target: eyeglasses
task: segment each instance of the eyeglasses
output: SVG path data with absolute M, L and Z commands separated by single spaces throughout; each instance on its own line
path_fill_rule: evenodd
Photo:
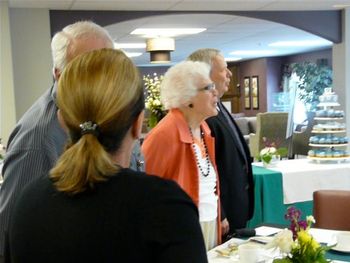
M 212 83 L 208 84 L 208 85 L 204 87 L 199 89 L 199 91 L 211 91 L 216 89 L 215 84 L 216 83 Z

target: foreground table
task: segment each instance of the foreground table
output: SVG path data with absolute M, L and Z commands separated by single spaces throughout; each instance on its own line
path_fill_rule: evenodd
M 225 248 L 232 242 L 239 244 L 246 241 L 241 239 L 233 238 L 225 243 L 207 252 L 209 263 L 220 263 L 239 262 L 239 259 L 237 253 L 233 253 L 230 257 L 224 257 L 219 255 L 216 251 L 217 249 L 221 249 Z M 334 230 L 320 229 L 311 229 L 310 232 L 316 240 L 320 243 L 329 243 L 332 236 L 339 231 Z M 337 263 L 346 262 L 350 262 L 350 253 L 343 253 L 331 250 L 326 253 L 326 258 L 332 260 L 332 262 Z M 263 232 L 268 232 L 275 233 L 281 230 L 280 228 L 270 227 L 266 226 L 262 226 L 257 228 L 256 227 L 257 235 L 264 236 Z M 264 253 L 266 260 L 262 262 L 270 263 L 273 261 L 273 257 L 276 254 L 271 250 L 264 250 L 263 254 Z M 261 232 L 261 235 L 258 233 Z M 262 248 L 264 245 L 261 245 Z

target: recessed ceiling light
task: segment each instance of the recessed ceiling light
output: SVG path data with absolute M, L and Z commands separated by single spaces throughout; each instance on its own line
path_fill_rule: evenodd
M 239 51 L 235 51 L 228 53 L 231 55 L 271 55 L 275 53 L 275 51 L 273 50 L 237 50 Z
M 124 51 L 125 54 L 129 57 L 137 57 L 142 55 L 144 53 L 140 52 L 126 52 Z
M 134 30 L 129 34 L 136 35 L 142 35 L 145 37 L 155 37 L 159 36 L 168 37 L 172 37 L 182 35 L 193 34 L 197 34 L 206 30 L 206 28 L 138 28 Z
M 242 59 L 243 58 L 237 57 L 225 57 L 225 61 L 230 62 L 238 61 Z
M 341 9 L 345 8 L 350 7 L 350 4 L 336 4 L 338 5 L 333 5 L 333 8 L 339 8 Z
M 317 46 L 330 45 L 333 43 L 327 40 L 302 40 L 300 41 L 279 41 L 268 44 L 268 46 L 275 47 L 300 47 L 313 46 Z
M 146 43 L 114 43 L 114 48 L 119 49 L 128 48 L 126 49 L 131 49 L 146 48 Z

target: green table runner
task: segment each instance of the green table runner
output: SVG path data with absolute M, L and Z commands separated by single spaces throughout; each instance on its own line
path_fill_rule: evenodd
M 253 218 L 249 221 L 247 227 L 253 228 L 264 223 L 285 225 L 287 223 L 284 217 L 285 211 L 286 213 L 288 207 L 292 205 L 296 207 L 302 211 L 302 216 L 303 218 L 308 215 L 312 215 L 313 203 L 312 201 L 303 202 L 285 205 L 283 202 L 283 195 L 282 174 L 279 172 L 267 169 L 263 167 L 255 166 L 253 164 L 253 174 L 255 186 L 255 206 Z

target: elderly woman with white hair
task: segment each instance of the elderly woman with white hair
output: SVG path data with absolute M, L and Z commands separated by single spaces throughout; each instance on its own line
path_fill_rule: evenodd
M 161 85 L 161 101 L 169 112 L 146 137 L 142 147 L 145 158 L 147 173 L 155 174 L 161 177 L 176 181 L 192 199 L 199 209 L 199 218 L 207 250 L 212 248 L 221 242 L 220 212 L 219 197 L 219 185 L 215 161 L 215 153 L 214 140 L 207 125 L 204 120 L 209 117 L 217 115 L 217 108 L 218 94 L 210 77 L 210 66 L 202 62 L 184 61 L 170 68 L 166 73 Z

